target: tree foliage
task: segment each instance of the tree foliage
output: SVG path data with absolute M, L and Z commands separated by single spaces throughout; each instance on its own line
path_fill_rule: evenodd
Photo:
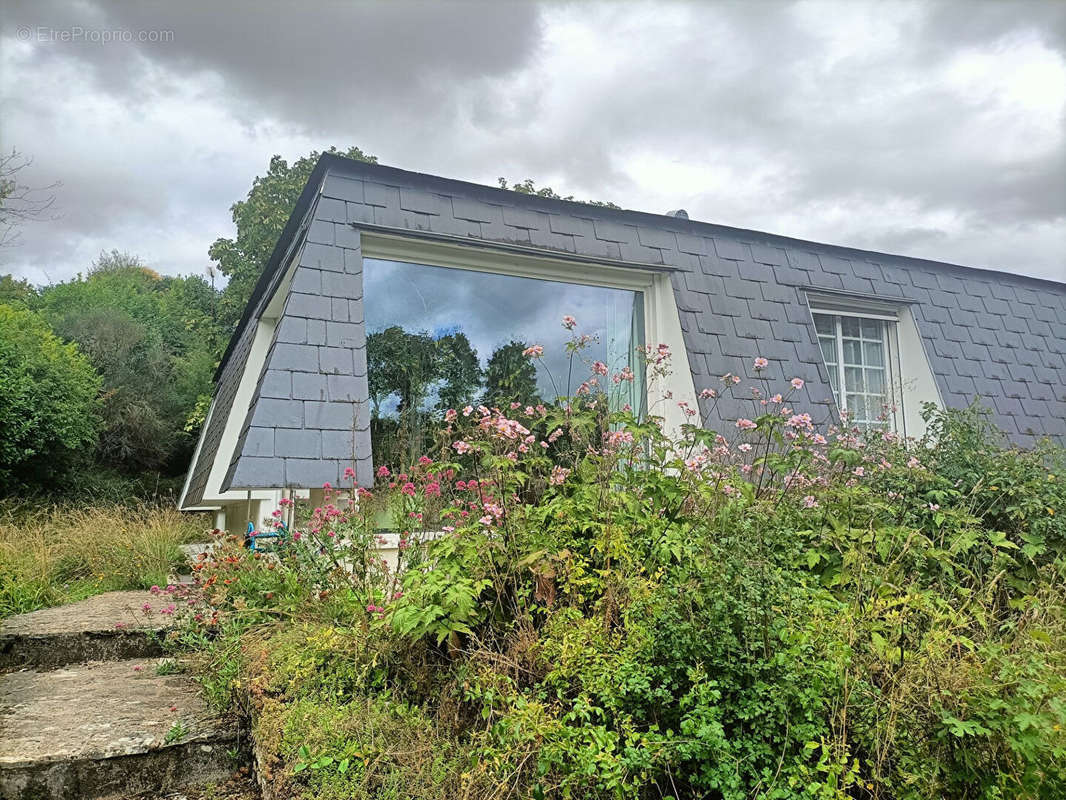
M 218 294 L 202 277 L 162 277 L 134 256 L 114 251 L 100 255 L 85 276 L 43 288 L 34 306 L 62 338 L 77 343 L 103 378 L 102 426 L 98 455 L 100 464 L 129 472 L 151 469 L 167 471 L 183 469 L 194 439 L 184 426 L 200 399 L 211 393 L 213 372 L 227 331 L 215 320 Z
M 517 341 L 511 341 L 495 350 L 487 363 L 485 373 L 485 391 L 484 402 L 490 406 L 504 407 L 513 402 L 535 405 L 540 402 L 537 389 L 536 368 L 531 357 L 524 354 L 527 344 Z
M 14 483 L 53 478 L 60 475 L 78 453 L 92 449 L 96 439 L 99 378 L 89 361 L 74 344 L 64 344 L 37 315 L 28 310 L 0 304 L 0 431 L 0 487 L 10 488 Z
M 229 281 L 222 295 L 219 312 L 222 323 L 231 328 L 239 321 L 250 296 L 320 155 L 316 150 L 290 164 L 278 154 L 272 157 L 266 174 L 255 178 L 246 199 L 237 201 L 231 208 L 232 218 L 237 230 L 236 238 L 221 237 L 212 244 L 209 254 Z M 331 146 L 326 152 L 369 163 L 376 163 L 376 158 L 353 146 L 343 151 Z
M 498 177 L 497 182 L 499 188 L 519 193 L 541 197 L 582 203 L 589 205 L 615 209 L 622 208 L 610 201 L 599 201 L 577 200 L 573 195 L 563 196 L 550 187 L 537 187 L 532 179 L 528 178 L 523 181 L 515 181 L 509 184 L 504 177 Z

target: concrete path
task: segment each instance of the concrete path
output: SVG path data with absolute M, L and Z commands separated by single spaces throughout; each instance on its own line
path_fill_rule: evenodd
M 234 721 L 211 714 L 203 701 L 200 688 L 189 676 L 159 668 L 160 636 L 173 622 L 173 615 L 158 613 L 174 602 L 169 596 L 140 592 L 113 592 L 74 604 L 10 618 L 0 626 L 0 669 L 9 670 L 0 675 L 0 797 L 4 800 L 72 800 L 143 795 L 164 797 L 191 787 L 224 782 L 237 771 L 238 737 Z
M 163 632 L 173 624 L 173 615 L 162 613 L 175 602 L 165 594 L 158 595 L 145 591 L 123 591 L 101 594 L 73 604 L 41 610 L 12 617 L 0 623 L 0 670 L 8 670 L 22 666 L 55 667 L 91 660 L 113 660 L 121 658 L 144 657 L 162 654 L 159 639 L 150 634 Z

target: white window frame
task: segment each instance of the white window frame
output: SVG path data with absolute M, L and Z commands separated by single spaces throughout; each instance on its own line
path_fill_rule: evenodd
M 836 354 L 835 364 L 837 392 L 835 398 L 840 412 L 848 412 L 848 394 L 861 394 L 868 400 L 872 393 L 849 391 L 846 368 L 850 366 L 865 370 L 867 365 L 847 365 L 845 359 L 844 337 L 842 320 L 846 317 L 879 322 L 880 342 L 882 349 L 882 369 L 884 373 L 884 384 L 883 401 L 890 406 L 886 422 L 893 431 L 898 427 L 901 399 L 897 399 L 895 387 L 898 382 L 898 346 L 896 336 L 897 317 L 857 312 L 826 311 L 812 307 L 812 318 L 817 315 L 830 317 L 834 323 L 833 337 Z M 868 418 L 864 420 L 852 420 L 856 424 L 875 426 L 879 422 Z M 816 330 L 816 336 L 820 339 L 825 336 Z M 860 332 L 860 341 L 874 341 L 865 339 Z M 867 416 L 871 411 L 867 405 Z M 831 367 L 826 363 L 826 369 Z
M 926 426 L 921 416 L 923 406 L 929 401 L 942 408 L 943 403 L 920 335 L 908 302 L 889 302 L 876 298 L 821 291 L 808 291 L 807 299 L 815 341 L 821 356 L 821 348 L 814 320 L 815 313 L 836 317 L 837 377 L 840 400 L 836 401 L 840 410 L 845 412 L 847 401 L 844 374 L 843 342 L 840 317 L 852 317 L 882 321 L 882 331 L 885 344 L 886 402 L 897 409 L 889 414 L 888 425 L 891 430 L 906 436 L 922 436 Z
M 669 272 L 607 265 L 596 262 L 580 261 L 491 247 L 363 230 L 361 234 L 362 257 L 568 283 L 643 292 L 644 302 L 645 343 L 653 347 L 664 342 L 672 352 L 672 373 L 664 379 L 657 380 L 650 376 L 646 379 L 647 405 L 650 413 L 664 418 L 664 427 L 669 434 L 680 434 L 681 424 L 692 424 L 696 419 L 685 416 L 678 405 L 679 401 L 687 403 L 689 408 L 698 409 L 695 391 Z M 669 393 L 671 400 L 661 400 Z

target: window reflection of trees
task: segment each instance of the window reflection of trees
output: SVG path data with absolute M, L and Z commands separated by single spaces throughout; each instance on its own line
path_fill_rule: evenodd
M 372 410 L 371 431 L 375 464 L 409 464 L 432 445 L 431 433 L 447 409 L 482 404 L 506 409 L 512 402 L 527 405 L 554 402 L 558 395 L 572 393 L 589 374 L 585 364 L 574 364 L 574 386 L 566 386 L 566 339 L 571 335 L 561 327 L 563 314 L 581 315 L 581 329 L 596 332 L 590 349 L 580 354 L 585 360 L 604 360 L 612 371 L 635 367 L 634 348 L 643 345 L 643 294 L 637 292 L 378 260 L 366 260 L 364 276 L 366 285 L 368 378 Z M 616 388 L 620 406 L 631 401 L 621 390 L 637 395 L 644 391 L 630 383 Z M 545 358 L 539 360 L 522 352 L 533 344 L 545 344 Z M 496 339 L 490 350 L 485 343 Z

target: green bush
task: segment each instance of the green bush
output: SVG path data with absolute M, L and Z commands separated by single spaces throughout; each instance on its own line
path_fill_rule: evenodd
M 208 645 L 216 676 L 257 696 L 276 775 L 287 797 L 355 796 L 366 787 L 408 796 L 679 798 L 1054 798 L 1066 796 L 1066 536 L 1063 525 L 1062 448 L 1048 444 L 1027 452 L 1010 446 L 978 410 L 930 412 L 928 436 L 911 442 L 879 428 L 832 427 L 822 432 L 762 382 L 742 390 L 752 403 L 752 418 L 718 434 L 695 425 L 669 438 L 656 422 L 609 410 L 606 395 L 588 394 L 546 406 L 449 412 L 438 448 L 398 475 L 382 468 L 377 488 L 297 513 L 294 532 L 274 559 L 228 549 L 201 568 L 203 598 L 212 610 L 200 633 L 228 645 Z M 401 533 L 400 573 L 383 568 L 372 546 L 383 513 Z M 369 733 L 388 730 L 417 753 L 440 748 L 443 772 L 404 760 Z M 368 784 L 353 784 L 353 760 L 385 750 L 388 769 Z M 664 358 L 654 354 L 647 366 L 653 382 Z
M 97 438 L 100 380 L 88 361 L 73 344 L 62 344 L 43 320 L 30 311 L 0 304 L 0 430 L 0 488 L 10 487 L 17 483 L 41 482 L 59 476 L 79 452 L 91 450 Z

